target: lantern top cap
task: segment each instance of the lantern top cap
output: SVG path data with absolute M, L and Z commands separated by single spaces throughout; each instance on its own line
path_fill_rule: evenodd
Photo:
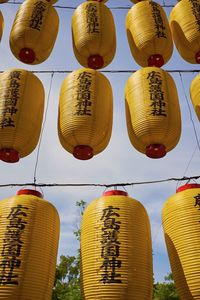
M 18 191 L 17 190 L 17 195 L 32 195 L 40 198 L 44 198 L 43 197 L 42 193 L 41 193 L 38 191 L 30 189 L 22 189 Z
M 200 184 L 194 183 L 192 184 L 186 184 L 182 186 L 179 187 L 176 191 L 176 193 L 189 189 L 196 188 L 200 188 Z
M 103 193 L 103 196 L 116 196 L 114 195 L 128 196 L 128 193 L 124 191 L 118 190 L 109 190 L 111 191 L 107 191 Z

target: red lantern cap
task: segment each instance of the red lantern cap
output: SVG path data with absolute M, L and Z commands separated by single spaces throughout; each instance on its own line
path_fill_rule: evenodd
M 102 68 L 104 64 L 104 60 L 103 60 L 102 56 L 101 56 L 97 54 L 98 55 L 91 55 L 88 59 L 88 67 L 92 69 L 97 69 Z
M 179 187 L 176 191 L 176 193 L 189 189 L 198 188 L 200 188 L 200 184 L 192 183 L 194 184 L 186 184 L 182 186 Z
M 162 144 L 150 144 L 150 145 L 146 147 L 146 155 L 151 158 L 155 158 L 155 159 L 164 157 L 166 154 L 166 147 Z
M 164 60 L 162 56 L 163 55 L 157 54 L 153 54 L 155 55 L 151 55 L 148 59 L 148 66 L 162 67 L 164 64 Z
M 22 62 L 24 63 L 31 64 L 35 61 L 35 53 L 32 49 L 28 48 L 22 48 L 19 53 L 19 57 Z
M 200 63 L 200 51 L 196 53 L 195 58 L 196 61 L 199 65 Z
M 43 198 L 43 196 L 39 191 L 30 189 L 22 189 L 18 191 L 17 190 L 17 195 L 33 195 L 40 198 Z
M 75 158 L 82 160 L 87 160 L 92 158 L 93 156 L 93 150 L 90 146 L 84 145 L 79 145 L 75 147 L 74 148 L 73 154 Z
M 1 160 L 8 163 L 15 163 L 19 161 L 20 157 L 19 152 L 14 149 L 4 148 L 2 149 L 0 149 L 0 160 Z
M 103 196 L 112 196 L 117 195 L 128 196 L 128 193 L 124 191 L 118 190 L 109 190 L 111 191 L 107 191 L 103 193 Z

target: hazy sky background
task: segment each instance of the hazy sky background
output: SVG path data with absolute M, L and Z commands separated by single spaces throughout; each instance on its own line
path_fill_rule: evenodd
M 60 144 L 57 133 L 57 117 L 59 94 L 62 81 L 67 76 L 66 72 L 59 74 L 55 72 L 53 78 L 46 119 L 43 132 L 36 175 L 37 183 L 64 183 L 68 184 L 91 183 L 105 184 L 150 181 L 171 178 L 180 178 L 184 176 L 194 176 L 199 175 L 199 154 L 192 124 L 179 73 L 170 73 L 174 79 L 178 90 L 182 120 L 182 135 L 177 147 L 167 154 L 164 158 L 156 160 L 151 159 L 140 153 L 132 147 L 127 134 L 124 104 L 124 88 L 127 80 L 131 73 L 104 73 L 112 85 L 114 100 L 114 113 L 112 137 L 108 146 L 103 152 L 88 161 L 77 160 L 70 154 L 64 150 Z M 5 24 L 3 36 L 0 45 L 0 70 L 3 71 L 9 68 L 13 67 L 36 71 L 41 70 L 50 72 L 43 74 L 35 74 L 42 80 L 46 94 L 46 104 L 51 80 L 51 71 L 75 70 L 81 67 L 76 60 L 72 50 L 71 29 L 71 18 L 74 10 L 60 6 L 76 7 L 84 1 L 59 0 L 55 6 L 60 18 L 60 27 L 55 46 L 49 59 L 41 64 L 32 66 L 21 63 L 12 55 L 9 46 L 9 36 L 12 24 L 19 4 L 8 3 L 0 4 L 0 8 L 4 17 Z M 161 217 L 161 212 L 164 202 L 176 192 L 177 181 L 164 183 L 137 185 L 126 187 L 129 196 L 138 200 L 145 206 L 150 217 L 153 243 L 154 277 L 156 281 L 162 281 L 170 269 L 167 253 L 162 230 Z M 88 203 L 101 196 L 105 189 L 104 187 L 52 187 L 43 189 L 44 198 L 54 204 L 60 214 L 61 222 L 61 231 L 59 249 L 59 255 L 73 255 L 79 246 L 73 233 L 77 228 L 79 217 L 79 212 L 74 203 L 82 199 Z M 134 60 L 129 49 L 125 28 L 125 20 L 128 9 L 112 9 L 116 27 L 117 41 L 117 51 L 113 61 L 105 70 L 137 70 L 141 68 Z M 33 182 L 36 159 L 38 149 L 14 165 L 0 162 L 0 184 Z M 162 68 L 166 70 L 198 70 L 200 66 L 187 63 L 178 54 L 174 47 L 173 58 Z M 192 80 L 198 73 L 182 73 L 185 91 L 190 102 L 189 87 Z M 132 5 L 131 1 L 125 0 L 111 0 L 107 2 L 107 7 L 127 7 Z M 15 187 L 0 188 L 2 199 L 14 195 L 19 188 Z M 189 102 L 197 132 L 199 137 L 199 122 Z M 160 1 L 156 3 L 169 5 L 176 4 L 175 0 Z M 172 8 L 165 6 L 165 10 L 168 15 Z

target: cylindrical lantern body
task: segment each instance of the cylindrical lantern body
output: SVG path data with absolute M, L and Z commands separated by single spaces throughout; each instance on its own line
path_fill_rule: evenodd
M 96 70 L 88 69 L 86 68 L 77 70 L 68 75 L 63 82 L 60 93 L 58 124 L 58 132 L 60 141 L 62 145 L 68 152 L 73 153 L 76 158 L 83 159 L 88 159 L 104 150 L 109 142 L 111 136 L 113 112 L 112 88 L 107 78 Z
M 172 33 L 173 38 L 177 49 L 182 58 L 188 62 L 193 64 L 200 63 L 200 18 L 199 7 L 200 3 L 199 0 L 192 1 L 190 0 L 181 0 L 172 10 L 170 16 L 170 25 Z
M 177 290 L 180 296 L 181 300 L 200 300 L 200 278 L 199 274 L 200 266 L 200 232 L 199 228 L 200 224 L 200 184 L 188 184 L 178 189 L 177 193 L 168 199 L 163 208 L 162 215 L 163 225 L 166 243 L 171 266 Z
M 165 71 L 159 68 L 153 67 L 148 67 L 139 70 L 132 75 L 128 80 L 126 84 L 125 93 L 126 114 L 127 126 L 129 137 L 132 144 L 137 150 L 152 158 L 160 158 L 176 146 L 179 140 L 181 132 L 181 119 L 180 110 L 177 92 L 175 84 L 171 76 Z
M 86 209 L 83 216 L 81 228 L 81 284 L 82 298 L 88 300 L 100 299 L 113 300 L 143 300 L 152 298 L 152 251 L 150 227 L 148 216 L 146 211 L 141 203 L 127 196 L 121 191 L 110 191 L 108 194 L 92 202 Z
M 59 235 L 59 216 L 54 206 L 46 201 L 34 195 L 22 193 L 19 195 L 0 201 L 0 226 L 1 230 L 0 235 L 0 300 L 50 300 L 54 282 L 57 254 Z
M 16 15 L 12 28 L 10 35 L 10 47 L 12 52 L 16 58 L 25 63 L 30 64 L 38 64 L 46 60 L 49 56 L 54 46 L 56 39 L 58 31 L 59 23 L 59 18 L 57 13 L 55 9 L 51 4 L 45 0 L 26 0 L 20 7 Z
M 72 17 L 72 31 L 73 45 L 74 53 L 77 59 L 82 66 L 87 67 L 94 69 L 98 69 L 107 66 L 112 60 L 115 54 L 116 48 L 116 41 L 115 26 L 113 17 L 111 11 L 102 3 L 95 1 L 87 1 L 78 6 Z
M 151 1 L 142 1 L 132 7 L 129 11 L 126 18 L 126 28 L 128 40 L 131 51 L 134 58 L 138 64 L 144 67 L 149 66 L 155 66 L 160 67 L 167 62 L 170 58 L 172 54 L 173 50 L 173 44 L 171 34 L 167 17 L 163 9 L 160 5 L 155 2 Z
M 200 74 L 198 74 L 193 80 L 190 86 L 190 95 L 194 109 L 199 120 L 200 122 Z
M 19 158 L 26 156 L 34 150 L 38 142 L 41 129 L 44 106 L 44 89 L 42 83 L 35 75 L 28 71 L 20 69 L 10 69 L 0 74 L 0 108 L 1 106 L 0 115 L 0 159 L 4 160 L 8 162 L 12 162 L 12 152 L 18 153 Z

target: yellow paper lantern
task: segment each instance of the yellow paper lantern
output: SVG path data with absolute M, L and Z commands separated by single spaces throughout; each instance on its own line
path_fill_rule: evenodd
M 65 149 L 79 159 L 88 159 L 104 150 L 108 144 L 110 139 L 112 128 L 113 109 L 112 90 L 111 86 L 107 78 L 96 70 L 84 68 L 75 71 L 68 75 L 63 82 L 60 93 L 58 124 L 58 131 L 60 142 Z
M 17 13 L 11 30 L 10 37 L 10 47 L 12 52 L 16 58 L 25 63 L 30 64 L 38 64 L 44 61 L 48 58 L 51 53 L 55 43 L 58 31 L 59 25 L 59 18 L 57 13 L 55 9 L 51 4 L 45 0 L 26 0 L 20 7 Z
M 160 158 L 162 157 L 176 146 L 179 140 L 181 132 L 181 120 L 179 104 L 177 92 L 175 84 L 171 76 L 165 71 L 159 68 L 153 67 L 146 67 L 135 72 L 128 80 L 126 84 L 125 93 L 126 114 L 127 126 L 129 137 L 132 144 L 137 150 L 152 158 Z
M 188 62 L 194 64 L 200 63 L 200 22 L 199 7 L 200 3 L 199 0 L 183 0 L 176 4 L 176 5 L 172 10 L 170 16 L 170 25 L 174 41 L 177 49 L 182 58 Z
M 173 51 L 173 44 L 170 30 L 167 18 L 162 6 L 153 1 L 142 1 L 133 6 L 129 11 L 126 18 L 126 28 L 128 40 L 131 52 L 134 58 L 138 64 L 144 67 L 149 66 L 154 66 L 161 67 L 162 65 L 167 63 L 171 56 Z
M 44 89 L 42 83 L 35 75 L 28 71 L 20 69 L 10 69 L 0 74 L 0 108 L 1 106 L 0 115 L 0 159 L 6 162 L 16 162 L 21 158 L 31 153 L 35 148 L 38 142 L 42 123 L 44 104 Z
M 84 213 L 81 226 L 81 283 L 82 299 L 93 300 L 97 299 L 116 300 L 139 300 L 152 299 L 152 253 L 151 236 L 149 220 L 146 210 L 140 202 L 131 198 L 124 191 L 113 190 L 104 193 L 103 197 L 97 199 L 88 205 Z
M 165 239 L 173 275 L 178 293 L 180 296 L 181 300 L 199 300 L 200 294 L 200 278 L 199 274 L 200 266 L 200 232 L 199 228 L 200 224 L 200 184 L 186 184 L 178 189 L 176 194 L 169 198 L 163 207 L 162 216 Z
M 59 216 L 54 206 L 41 198 L 41 194 L 34 190 L 20 190 L 16 196 L 0 201 L 0 229 L 1 227 L 0 236 L 0 299 L 5 300 L 50 300 L 54 282 L 57 254 L 59 235 Z
M 190 95 L 194 109 L 199 120 L 200 122 L 200 74 L 198 74 L 193 80 L 190 86 Z
M 116 48 L 116 41 L 115 26 L 113 17 L 111 11 L 102 3 L 95 1 L 86 1 L 77 7 L 72 17 L 72 33 L 73 45 L 74 53 L 78 61 L 82 66 L 87 67 L 94 69 L 98 69 L 107 66 L 112 60 L 115 54 Z

